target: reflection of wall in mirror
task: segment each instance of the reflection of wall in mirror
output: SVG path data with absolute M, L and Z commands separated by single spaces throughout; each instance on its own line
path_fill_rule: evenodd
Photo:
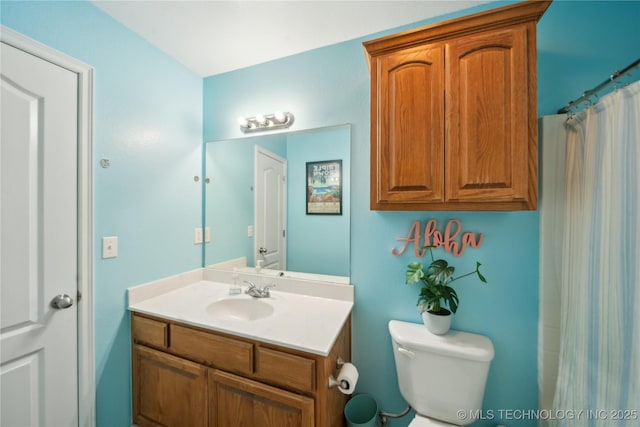
M 349 204 L 350 196 L 350 144 L 344 144 L 344 140 L 350 140 L 350 128 L 338 127 L 315 132 L 308 132 L 291 135 L 288 139 L 288 178 L 289 182 L 288 205 L 288 221 L 289 237 L 287 241 L 288 253 L 287 265 L 289 270 L 343 276 L 349 276 L 349 260 L 350 210 Z M 306 162 L 315 162 L 342 159 L 342 215 L 306 215 Z
M 248 265 L 254 265 L 253 245 L 255 240 L 248 236 L 247 229 L 254 221 L 254 194 L 252 190 L 254 176 L 254 146 L 258 144 L 288 160 L 287 261 L 288 270 L 342 276 L 349 276 L 349 267 L 350 169 L 350 126 L 342 126 L 288 134 L 265 135 L 237 140 L 211 142 L 206 144 L 206 175 L 210 180 L 205 193 L 205 222 L 211 229 L 211 242 L 205 245 L 205 267 L 236 258 L 246 257 Z M 306 162 L 329 159 L 343 159 L 343 214 L 338 216 L 316 218 L 312 215 L 306 215 Z

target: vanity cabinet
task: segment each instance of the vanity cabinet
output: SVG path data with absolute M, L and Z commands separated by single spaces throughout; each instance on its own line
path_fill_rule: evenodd
M 329 375 L 335 374 L 338 359 L 350 360 L 351 337 L 350 332 L 350 319 L 345 323 L 328 355 L 324 356 L 213 331 L 133 312 L 131 320 L 132 332 L 133 421 L 140 426 L 186 426 L 232 427 L 241 425 L 268 427 L 338 427 L 344 425 L 343 412 L 347 397 L 334 388 L 328 388 Z
M 549 5 L 550 1 L 528 1 L 370 41 L 364 43 L 371 74 L 371 167 L 370 206 L 372 210 L 528 210 L 537 208 L 536 23 Z

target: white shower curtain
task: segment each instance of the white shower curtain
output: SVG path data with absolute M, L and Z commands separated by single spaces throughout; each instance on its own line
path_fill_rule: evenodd
M 557 380 L 553 406 L 557 426 L 640 426 L 640 81 L 605 96 L 595 105 L 567 120 L 566 172 L 561 290 L 561 341 Z

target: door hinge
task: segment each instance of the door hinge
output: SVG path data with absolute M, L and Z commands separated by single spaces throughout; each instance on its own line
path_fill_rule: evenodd
M 80 302 L 82 297 L 82 294 L 80 290 L 77 290 L 77 295 L 76 302 Z
M 285 238 L 286 238 L 286 230 L 283 229 L 282 232 L 282 237 Z

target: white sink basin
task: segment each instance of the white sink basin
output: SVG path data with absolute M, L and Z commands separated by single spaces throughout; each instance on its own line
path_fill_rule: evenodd
M 268 317 L 273 314 L 274 310 L 273 306 L 261 300 L 252 298 L 251 299 L 243 298 L 227 298 L 216 301 L 207 306 L 207 313 L 213 317 L 220 319 L 238 320 L 245 321 L 253 321 Z

